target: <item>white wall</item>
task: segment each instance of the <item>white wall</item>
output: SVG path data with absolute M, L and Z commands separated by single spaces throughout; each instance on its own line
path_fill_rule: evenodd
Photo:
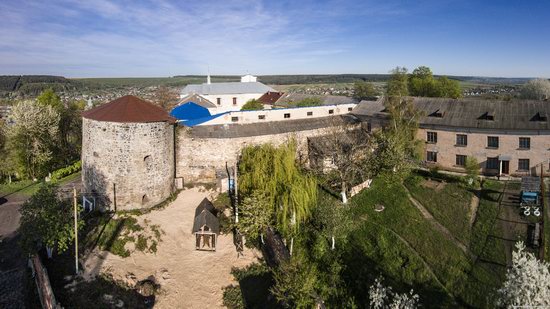
M 357 104 L 353 103 L 351 104 L 329 105 L 325 106 L 305 107 L 276 109 L 249 111 L 237 111 L 231 112 L 201 124 L 199 125 L 215 125 L 236 123 L 237 124 L 245 124 L 272 121 L 280 121 L 322 117 L 346 114 L 350 112 L 350 109 L 354 108 Z M 265 115 L 265 119 L 259 119 L 259 115 Z M 290 118 L 285 118 L 285 114 L 290 114 Z M 232 120 L 234 117 L 238 117 L 236 121 Z M 308 116 L 308 112 L 312 112 L 312 115 Z M 333 113 L 328 113 L 331 109 Z
M 212 95 L 200 95 L 218 106 L 215 108 L 209 109 L 211 114 L 215 114 L 230 111 L 239 111 L 245 103 L 252 99 L 257 99 L 261 97 L 264 93 L 249 93 L 245 94 L 234 94 Z M 233 98 L 237 98 L 237 104 L 233 106 Z M 217 99 L 220 98 L 220 105 L 217 104 Z

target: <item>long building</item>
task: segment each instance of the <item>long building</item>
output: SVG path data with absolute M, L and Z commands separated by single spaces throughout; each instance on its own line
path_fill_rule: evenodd
M 417 138 L 424 141 L 424 159 L 427 166 L 436 165 L 446 170 L 463 171 L 468 157 L 472 157 L 478 160 L 482 174 L 519 176 L 540 173 L 541 165 L 544 173 L 550 172 L 550 124 L 547 117 L 550 112 L 550 101 L 540 101 L 514 100 L 508 101 L 473 99 L 422 98 L 411 98 L 415 106 L 421 113 Z M 382 99 L 374 102 L 362 101 L 351 113 L 366 123 L 367 127 L 374 130 L 387 124 L 389 117 Z

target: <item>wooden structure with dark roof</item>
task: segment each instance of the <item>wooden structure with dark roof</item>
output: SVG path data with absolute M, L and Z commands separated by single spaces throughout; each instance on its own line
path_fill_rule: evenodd
M 205 197 L 196 208 L 194 222 L 192 232 L 196 238 L 196 250 L 215 251 L 217 242 L 217 235 L 220 232 L 219 221 L 216 215 L 216 210 L 212 203 L 207 199 Z
M 259 98 L 257 100 L 264 104 L 271 105 L 275 104 L 279 98 L 285 94 L 282 92 L 278 92 L 268 91 Z
M 152 103 L 131 95 L 126 95 L 110 102 L 84 112 L 81 114 L 85 118 L 100 121 L 110 122 L 131 123 L 140 123 L 165 122 L 174 123 L 175 119 L 168 114 L 164 109 Z

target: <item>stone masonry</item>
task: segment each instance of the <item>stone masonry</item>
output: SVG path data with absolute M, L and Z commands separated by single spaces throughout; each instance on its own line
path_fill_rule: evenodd
M 116 199 L 117 210 L 144 208 L 150 207 L 166 199 L 173 192 L 174 174 L 174 126 L 166 122 L 130 123 L 99 121 L 83 118 L 82 163 L 83 161 L 82 174 L 84 190 L 89 196 L 93 192 L 105 200 L 104 204 L 113 207 Z

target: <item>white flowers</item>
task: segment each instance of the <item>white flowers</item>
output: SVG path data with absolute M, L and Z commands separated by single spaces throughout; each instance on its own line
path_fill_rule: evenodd
M 500 297 L 497 303 L 498 306 L 512 307 L 515 306 L 550 306 L 550 277 L 549 264 L 543 261 L 539 261 L 532 253 L 525 252 L 525 247 L 522 241 L 516 244 L 516 250 L 513 254 L 513 266 L 507 271 L 506 280 L 502 288 L 498 292 Z
M 419 296 L 414 293 L 412 289 L 409 293 L 398 294 L 393 292 L 391 287 L 385 287 L 382 283 L 383 278 L 381 276 L 376 279 L 374 284 L 370 287 L 369 292 L 370 304 L 371 308 L 376 309 L 388 308 L 391 309 L 411 309 L 416 308 L 418 304 Z

